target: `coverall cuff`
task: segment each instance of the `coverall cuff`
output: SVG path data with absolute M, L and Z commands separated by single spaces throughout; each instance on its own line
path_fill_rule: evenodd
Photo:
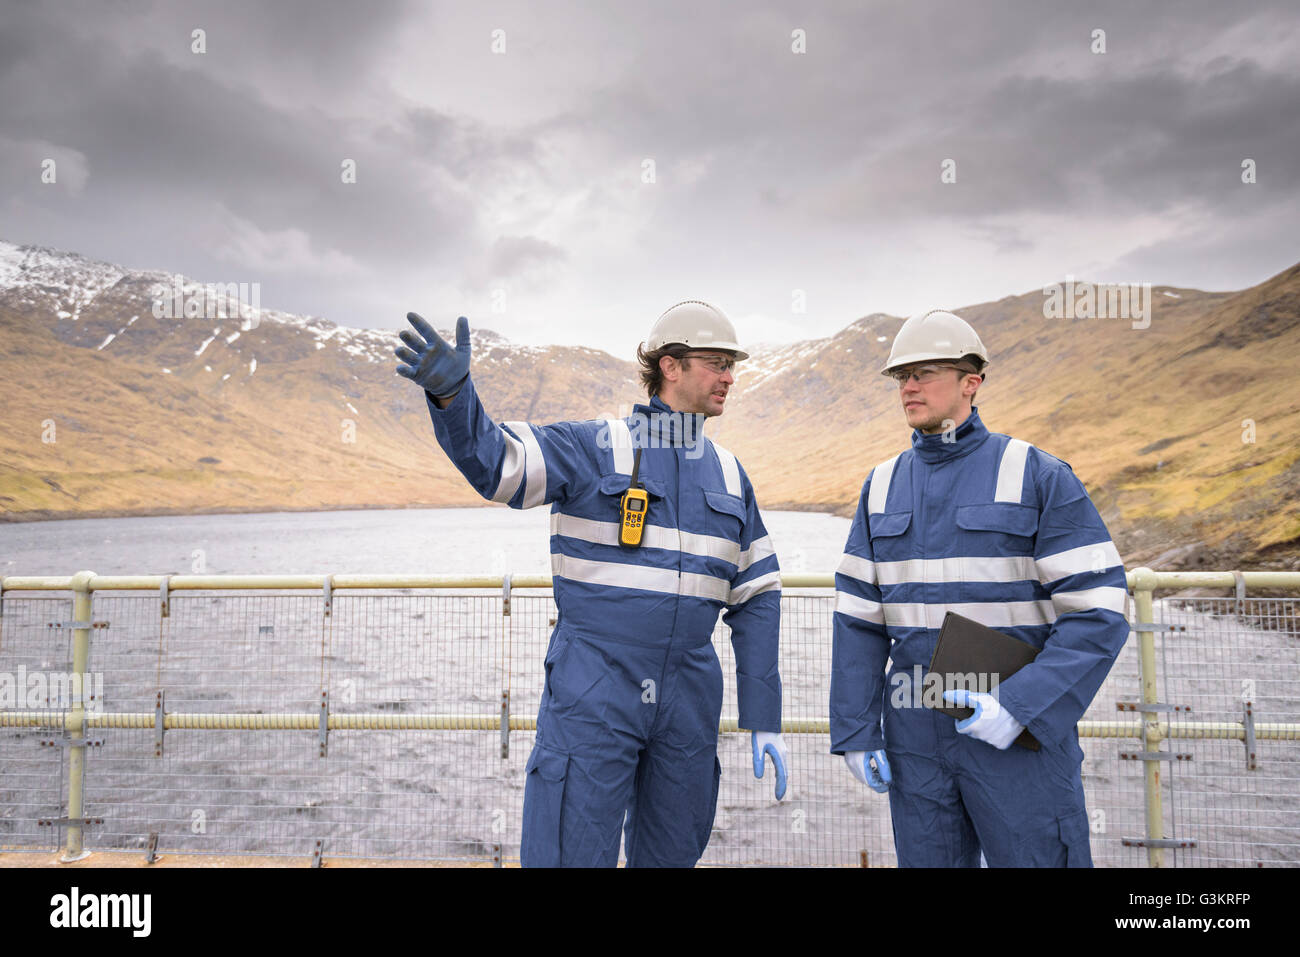
M 999 686 L 997 698 L 999 705 L 1032 734 L 1041 744 L 1056 744 L 1065 739 L 1071 730 L 1077 725 L 1076 721 L 1063 728 L 1055 722 L 1048 722 L 1026 705 L 1016 692 L 1016 685 L 1011 684 L 1017 676 L 1013 676 Z
M 432 415 L 436 417 L 440 417 L 462 411 L 470 400 L 466 397 L 466 393 L 472 392 L 472 376 L 466 378 L 459 390 L 445 408 L 440 408 L 437 403 L 436 397 L 425 389 L 426 402 Z
M 852 736 L 840 739 L 833 739 L 829 753 L 840 755 L 854 751 L 870 752 L 885 749 L 885 743 L 882 734 L 871 734 L 867 732 L 861 732 Z
M 779 690 L 775 691 L 759 681 L 738 676 L 738 723 L 741 728 L 753 731 L 765 731 L 776 733 L 781 731 L 781 696 Z

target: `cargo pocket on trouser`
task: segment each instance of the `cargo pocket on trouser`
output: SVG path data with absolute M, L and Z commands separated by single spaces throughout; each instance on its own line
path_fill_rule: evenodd
M 991 854 L 986 847 L 990 866 L 1006 866 L 1051 868 L 1092 866 L 1087 812 L 1080 810 L 1065 813 L 1018 839 L 1013 858 L 1003 863 L 1001 855 Z
M 702 856 L 709 842 L 716 814 L 717 801 L 719 790 L 721 767 L 719 759 L 715 756 L 709 810 L 703 821 L 703 827 L 697 835 L 698 853 L 697 857 Z
M 1061 839 L 1066 848 L 1066 866 L 1073 868 L 1091 868 L 1093 864 L 1091 856 L 1089 819 L 1085 811 L 1080 811 L 1064 816 L 1058 820 Z
M 560 867 L 563 861 L 561 842 L 564 793 L 569 761 L 569 755 L 536 744 L 527 762 L 520 857 L 523 867 Z

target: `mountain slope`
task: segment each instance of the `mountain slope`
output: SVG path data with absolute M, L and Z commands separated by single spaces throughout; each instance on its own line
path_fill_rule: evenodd
M 264 308 L 207 319 L 156 317 L 154 304 L 175 294 L 177 277 L 97 263 L 72 254 L 0 242 L 0 372 L 6 384 L 0 447 L 0 519 L 294 509 L 482 504 L 438 449 L 420 390 L 394 375 L 396 332 L 354 329 Z M 979 330 L 994 359 L 977 403 L 989 428 L 1023 438 L 1068 461 L 1089 488 L 1128 562 L 1154 562 L 1163 567 L 1300 565 L 1300 446 L 1292 439 L 1300 425 L 1300 264 L 1250 289 L 1228 294 L 1156 286 L 1147 328 L 1119 318 L 1045 319 L 1043 290 L 955 309 Z M 756 350 L 743 368 L 724 416 L 710 423 L 709 434 L 740 456 L 765 507 L 817 508 L 850 514 L 869 468 L 906 447 L 909 437 L 892 383 L 878 374 L 902 318 L 872 313 L 827 338 Z M 518 346 L 484 328 L 474 330 L 474 377 L 495 419 L 541 422 L 621 414 L 642 397 L 634 364 L 588 348 Z M 181 281 L 186 302 L 205 294 L 201 283 Z

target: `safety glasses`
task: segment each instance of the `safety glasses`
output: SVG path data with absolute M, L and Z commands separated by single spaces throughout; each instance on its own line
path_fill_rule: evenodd
M 960 366 L 945 364 L 941 365 L 926 365 L 908 370 L 896 370 L 888 373 L 889 377 L 893 379 L 900 388 L 906 385 L 909 380 L 915 379 L 919 385 L 924 385 L 935 380 L 947 371 L 957 371 L 963 375 L 974 374 L 973 371 Z
M 719 375 L 735 370 L 736 360 L 728 357 L 687 353 L 681 358 L 690 358 L 700 362 Z

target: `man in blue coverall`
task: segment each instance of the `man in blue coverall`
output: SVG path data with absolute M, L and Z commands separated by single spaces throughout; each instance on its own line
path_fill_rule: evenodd
M 861 782 L 888 794 L 899 866 L 979 866 L 982 851 L 989 866 L 1092 866 L 1076 727 L 1127 637 L 1125 572 L 1120 557 L 1086 491 L 1067 464 L 1023 441 L 987 431 L 972 403 L 989 357 L 976 332 L 956 315 L 938 310 L 910 318 L 898 332 L 884 373 L 896 379 L 906 419 L 914 430 L 910 449 L 872 469 L 863 487 L 837 579 L 830 713 L 832 748 Z M 986 693 L 968 690 L 944 691 L 946 702 L 976 709 L 963 721 L 926 707 L 913 678 L 928 666 L 944 616 L 949 609 L 1041 649 L 1035 660 Z M 1042 744 L 1038 752 L 1013 743 L 1025 727 Z
M 765 755 L 774 761 L 777 800 L 784 796 L 789 753 L 780 734 L 781 687 L 777 663 L 781 575 L 748 478 L 733 455 L 702 436 L 704 419 L 722 413 L 736 361 L 747 358 L 725 313 L 708 304 L 690 300 L 663 313 L 638 354 L 650 404 L 637 406 L 629 418 L 539 425 L 494 422 L 484 410 L 469 372 L 471 345 L 467 319 L 458 319 L 454 350 L 422 318 L 408 314 L 415 331 L 403 330 L 398 372 L 424 388 L 438 443 L 481 496 L 517 509 L 550 504 L 552 576 L 558 616 L 547 652 L 536 742 L 526 766 L 521 862 L 525 866 L 615 866 L 623 831 L 628 866 L 694 866 L 710 839 L 720 776 L 717 745 L 723 688 L 721 669 L 711 639 L 720 610 L 731 630 L 736 661 L 739 725 L 750 730 L 755 776 L 762 777 Z M 642 508 L 624 507 L 624 495 L 635 486 L 645 489 Z M 627 522 L 640 528 L 639 544 L 621 532 Z

